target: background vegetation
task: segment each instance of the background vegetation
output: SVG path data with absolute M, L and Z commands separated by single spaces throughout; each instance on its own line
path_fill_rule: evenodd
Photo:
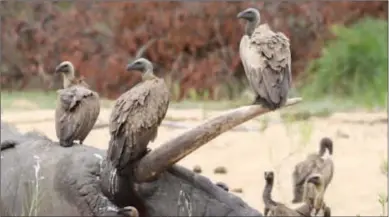
M 296 89 L 293 94 L 314 99 L 339 98 L 344 102 L 349 100 L 351 105 L 362 104 L 369 107 L 386 106 L 387 98 L 387 2 L 359 1 L 324 2 L 320 1 L 302 2 L 260 2 L 256 1 L 228 2 L 88 2 L 66 2 L 60 1 L 28 2 L 2 1 L 0 9 L 2 21 L 1 30 L 1 51 L 0 80 L 3 90 L 21 90 L 42 89 L 48 92 L 60 87 L 60 78 L 53 74 L 53 69 L 60 61 L 69 60 L 73 62 L 79 75 L 84 77 L 90 85 L 104 97 L 114 99 L 139 81 L 140 77 L 138 73 L 129 73 L 124 70 L 125 64 L 137 56 L 147 57 L 155 63 L 157 75 L 164 77 L 170 86 L 173 100 L 180 101 L 184 99 L 201 100 L 232 100 L 237 101 L 251 98 L 238 53 L 238 44 L 243 32 L 243 24 L 235 18 L 237 13 L 248 6 L 260 8 L 262 22 L 269 23 L 273 30 L 283 32 L 291 39 L 293 76 Z

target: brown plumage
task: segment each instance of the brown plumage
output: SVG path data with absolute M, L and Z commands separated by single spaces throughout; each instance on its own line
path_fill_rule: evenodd
M 271 194 L 273 188 L 274 180 L 274 172 L 270 171 L 268 171 L 264 173 L 265 180 L 266 182 L 265 189 L 264 187 L 262 198 L 265 206 L 264 213 L 265 216 L 309 216 L 311 212 L 312 208 L 312 204 L 310 203 L 306 203 L 296 209 L 292 209 L 288 207 L 284 204 L 273 200 Z
M 55 111 L 56 133 L 61 146 L 66 147 L 72 146 L 74 140 L 79 140 L 79 142 L 81 145 L 92 129 L 97 119 L 100 112 L 100 108 L 99 95 L 95 92 L 89 89 L 89 88 L 82 78 L 80 79 L 75 78 L 74 68 L 71 62 L 65 61 L 56 67 L 56 73 L 62 73 L 64 89 L 57 90 L 57 106 Z
M 169 91 L 163 79 L 156 77 L 153 73 L 153 67 L 151 62 L 144 58 L 140 58 L 127 66 L 127 70 L 138 70 L 142 71 L 142 82 L 123 94 L 117 99 L 111 114 L 109 127 L 111 136 L 107 157 L 118 170 L 121 173 L 131 172 L 127 166 L 144 156 L 148 151 L 147 146 L 149 142 L 154 140 L 157 136 L 158 128 L 165 116 L 169 105 Z
M 305 184 L 308 177 L 315 173 L 321 174 L 323 179 L 324 185 L 324 192 L 328 186 L 332 179 L 334 170 L 334 166 L 333 162 L 331 158 L 333 151 L 333 143 L 331 139 L 324 137 L 320 142 L 320 147 L 318 153 L 313 153 L 308 155 L 304 161 L 300 162 L 295 166 L 293 174 L 293 191 L 294 197 L 292 201 L 293 203 L 297 203 L 303 201 L 303 195 L 304 191 L 309 191 L 309 189 L 305 190 L 303 189 L 310 186 Z M 329 157 L 325 156 L 326 150 L 328 150 Z
M 247 77 L 250 85 L 256 94 L 254 104 L 260 104 L 270 109 L 275 109 L 284 105 L 287 99 L 288 92 L 291 86 L 292 79 L 291 70 L 291 56 L 289 40 L 282 32 L 273 32 L 267 24 L 259 25 L 260 21 L 260 14 L 258 10 L 253 8 L 248 8 L 238 14 L 238 18 L 247 20 L 245 33 L 240 42 L 240 57 Z
M 324 192 L 325 194 L 324 182 L 323 178 L 321 174 L 311 174 L 307 180 L 306 185 L 307 186 L 304 190 L 304 194 L 303 199 L 305 201 L 312 202 L 313 206 L 311 216 L 317 216 L 318 213 L 321 209 L 326 216 L 331 215 L 329 207 L 327 207 L 324 201 Z

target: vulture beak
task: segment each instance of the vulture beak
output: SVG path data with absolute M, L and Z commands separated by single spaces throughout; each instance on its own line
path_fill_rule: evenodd
M 141 64 L 138 62 L 135 62 L 128 64 L 126 68 L 127 71 L 136 70 L 143 70 L 143 68 L 142 64 Z
M 237 18 L 240 19 L 244 19 L 249 20 L 251 17 L 249 13 L 247 13 L 247 10 L 243 10 L 245 11 L 240 11 L 242 12 L 238 13 Z
M 246 11 L 241 11 L 243 12 L 239 12 L 237 15 L 238 20 L 239 19 L 244 17 L 243 16 L 245 12 Z
M 55 73 L 68 72 L 69 70 L 69 65 L 66 63 L 62 63 L 58 65 L 55 69 Z

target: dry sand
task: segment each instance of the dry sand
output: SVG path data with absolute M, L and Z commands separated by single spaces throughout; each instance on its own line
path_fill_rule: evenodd
M 358 215 L 366 216 L 379 215 L 383 212 L 378 200 L 378 194 L 387 192 L 387 177 L 381 173 L 380 167 L 387 155 L 387 124 L 382 122 L 370 124 L 356 121 L 357 119 L 367 121 L 379 118 L 388 118 L 386 113 L 349 113 L 345 114 L 335 114 L 328 118 L 313 118 L 308 121 L 285 124 L 279 122 L 271 123 L 266 130 L 251 132 L 226 132 L 178 163 L 192 169 L 194 165 L 201 165 L 204 175 L 215 181 L 223 181 L 231 188 L 242 188 L 244 193 L 236 193 L 253 207 L 263 211 L 263 205 L 261 196 L 264 185 L 263 173 L 267 170 L 275 170 L 276 185 L 273 196 L 277 200 L 288 204 L 292 198 L 291 174 L 296 163 L 304 158 L 307 153 L 317 150 L 320 139 L 325 136 L 331 137 L 334 141 L 334 154 L 335 172 L 333 180 L 328 189 L 325 197 L 327 204 L 331 207 L 333 216 L 348 215 Z M 38 130 L 45 133 L 51 138 L 56 140 L 53 118 L 54 110 L 43 110 L 27 112 L 16 112 L 5 111 L 2 117 L 5 121 L 17 122 L 31 120 L 36 123 L 21 123 L 17 125 L 21 131 Z M 106 150 L 109 137 L 107 128 L 93 130 L 84 143 Z M 176 129 L 161 126 L 158 139 L 150 146 L 155 147 L 185 131 L 187 129 Z M 201 119 L 203 114 L 198 110 L 169 110 L 168 116 L 173 117 Z M 102 110 L 98 123 L 107 122 L 109 114 L 109 110 Z M 213 169 L 218 166 L 225 166 L 228 170 L 227 174 L 214 174 Z M 280 119 L 278 113 L 274 112 L 267 115 L 273 119 Z M 259 122 L 252 121 L 243 125 L 259 126 Z M 193 121 L 185 123 L 191 126 L 200 123 Z M 211 112 L 211 116 L 216 114 Z

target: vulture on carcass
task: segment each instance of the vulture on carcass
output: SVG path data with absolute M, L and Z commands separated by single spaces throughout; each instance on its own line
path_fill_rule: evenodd
M 249 8 L 237 14 L 237 18 L 243 19 L 247 21 L 245 33 L 240 42 L 240 46 L 239 51 L 241 60 L 250 85 L 253 90 L 256 94 L 256 97 L 253 104 L 259 104 L 269 109 L 273 110 L 281 107 L 286 103 L 288 92 L 291 86 L 292 79 L 291 70 L 291 54 L 289 40 L 282 32 L 273 32 L 267 24 L 260 25 L 260 14 L 258 10 L 254 8 Z
M 300 162 L 295 166 L 292 177 L 293 179 L 293 191 L 294 197 L 291 203 L 300 203 L 303 199 L 303 193 L 308 190 L 303 190 L 308 186 L 305 183 L 308 177 L 315 173 L 321 174 L 324 184 L 324 191 L 326 190 L 333 177 L 334 170 L 334 166 L 333 162 L 331 158 L 333 151 L 333 141 L 329 138 L 325 137 L 320 140 L 320 147 L 318 153 L 312 153 L 308 155 L 304 161 Z M 326 149 L 329 152 L 326 155 Z
M 111 161 L 113 166 L 118 170 L 119 174 L 128 174 L 132 172 L 129 166 L 149 152 L 147 146 L 150 141 L 154 141 L 157 136 L 158 128 L 165 116 L 169 105 L 169 90 L 163 79 L 155 76 L 153 72 L 153 66 L 151 62 L 144 58 L 139 58 L 127 66 L 127 70 L 138 70 L 142 72 L 142 82 L 141 82 L 120 96 L 116 101 L 111 113 L 109 127 L 111 137 L 107 154 L 107 158 Z
M 311 213 L 313 208 L 313 201 L 307 201 L 296 209 L 292 209 L 288 207 L 284 204 L 273 200 L 271 195 L 274 183 L 274 172 L 272 171 L 267 171 L 265 172 L 264 173 L 264 177 L 266 182 L 265 187 L 263 191 L 262 198 L 265 206 L 264 211 L 264 215 L 267 216 L 310 216 Z
M 61 73 L 63 78 L 63 89 L 58 90 L 57 104 L 55 112 L 55 120 L 56 134 L 59 140 L 60 145 L 64 147 L 68 147 L 72 146 L 74 140 L 79 140 L 79 144 L 81 145 L 92 129 L 100 113 L 100 107 L 99 94 L 89 89 L 89 86 L 84 82 L 83 78 L 75 78 L 75 73 L 73 64 L 68 61 L 64 61 L 56 67 L 55 72 L 57 73 Z

